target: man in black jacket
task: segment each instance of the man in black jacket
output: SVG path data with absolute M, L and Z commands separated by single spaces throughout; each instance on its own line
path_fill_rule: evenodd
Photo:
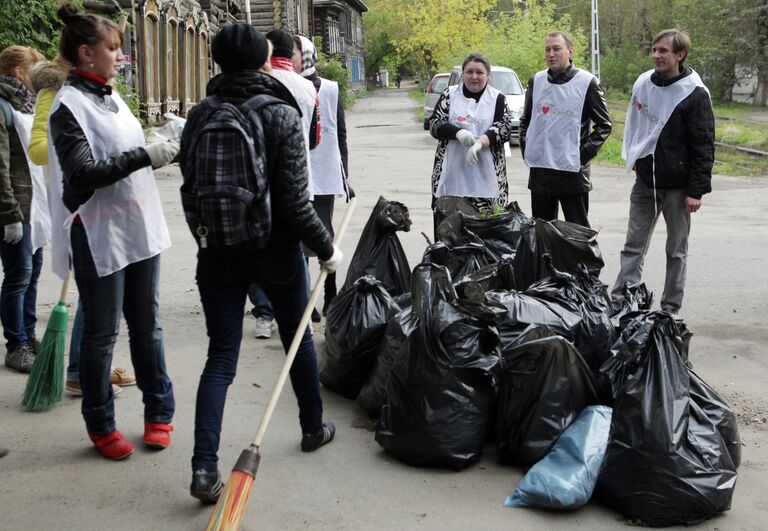
M 190 493 L 205 503 L 215 503 L 223 489 L 217 464 L 222 419 L 227 390 L 235 375 L 242 336 L 243 310 L 249 286 L 257 282 L 272 302 L 282 344 L 287 353 L 308 301 L 305 260 L 300 247 L 302 241 L 317 254 L 321 265 L 330 271 L 335 271 L 343 257 L 309 201 L 306 153 L 297 103 L 286 86 L 268 74 L 269 45 L 264 35 L 250 25 L 240 23 L 223 27 L 212 41 L 212 58 L 220 65 L 223 73 L 210 80 L 206 92 L 238 107 L 254 96 L 264 94 L 283 100 L 257 110 L 263 129 L 265 146 L 272 215 L 270 239 L 264 249 L 256 249 L 200 245 L 196 276 L 209 335 L 208 358 L 199 384 L 196 406 L 194 455 L 192 459 L 193 477 Z M 324 422 L 316 353 L 308 327 L 306 328 L 290 372 L 291 382 L 297 399 L 302 433 L 301 451 L 311 452 L 334 439 L 335 427 L 331 422 Z M 186 181 L 194 177 L 195 153 L 191 151 L 195 133 L 203 124 L 205 106 L 201 104 L 190 110 L 181 141 L 181 169 Z
M 703 195 L 711 191 L 711 174 L 714 161 L 714 117 L 709 93 L 696 72 L 684 65 L 691 43 L 688 35 L 676 29 L 663 30 L 654 38 L 652 48 L 655 69 L 641 74 L 635 83 L 627 115 L 622 154 L 627 162 L 627 171 L 635 170 L 636 178 L 630 197 L 630 212 L 625 246 L 621 254 L 620 271 L 612 292 L 613 299 L 621 298 L 625 285 L 640 282 L 643 263 L 659 213 L 663 214 L 667 227 L 665 284 L 661 300 L 661 310 L 676 314 L 682 305 L 685 283 L 690 214 L 700 209 Z
M 589 192 L 592 188 L 590 176 L 590 163 L 611 133 L 612 125 L 602 90 L 596 77 L 585 71 L 574 67 L 572 63 L 573 46 L 569 35 L 560 31 L 553 31 L 545 39 L 545 58 L 549 68 L 530 77 L 526 94 L 524 111 L 520 124 L 520 146 L 523 157 L 530 168 L 528 187 L 531 191 L 532 217 L 548 220 L 557 219 L 559 205 L 566 220 L 588 227 Z

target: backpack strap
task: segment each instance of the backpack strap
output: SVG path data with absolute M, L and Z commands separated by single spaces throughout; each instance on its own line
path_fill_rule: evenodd
M 6 127 L 6 129 L 10 129 L 14 127 L 14 118 L 11 106 L 9 101 L 3 97 L 0 97 L 0 107 L 2 110 L 2 115 L 4 116 Z
M 265 107 L 274 104 L 287 104 L 284 101 L 273 96 L 264 94 L 260 94 L 250 98 L 237 107 L 245 114 L 252 111 L 258 112 Z

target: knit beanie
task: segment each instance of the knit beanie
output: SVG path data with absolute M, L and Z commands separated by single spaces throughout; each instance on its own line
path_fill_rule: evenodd
M 265 63 L 268 53 L 268 45 L 266 37 L 259 31 L 252 26 L 245 23 L 237 23 L 222 27 L 214 37 L 211 47 L 212 58 L 221 68 L 225 72 L 250 69 L 258 69 Z
M 266 34 L 266 38 L 272 42 L 273 46 L 272 56 L 275 57 L 292 58 L 294 46 L 294 44 L 290 33 L 280 29 L 272 29 Z

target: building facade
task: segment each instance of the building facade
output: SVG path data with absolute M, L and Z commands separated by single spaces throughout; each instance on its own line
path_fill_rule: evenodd
M 221 25 L 247 20 L 250 11 L 251 23 L 258 29 L 265 32 L 273 28 L 281 28 L 293 34 L 301 34 L 311 38 L 315 35 L 323 36 L 324 50 L 329 56 L 337 57 L 352 74 L 353 83 L 363 83 L 364 77 L 362 23 L 361 14 L 368 9 L 360 0 L 341 1 L 301 0 L 118 0 L 117 2 L 128 17 L 124 47 L 125 62 L 122 69 L 123 81 L 136 90 L 146 112 L 145 121 L 150 124 L 159 122 L 167 111 L 184 117 L 190 108 L 204 97 L 208 80 L 219 71 L 210 56 L 210 41 Z M 115 0 L 101 2 L 86 0 L 86 8 L 105 14 L 115 14 Z
M 336 58 L 341 62 L 342 66 L 350 70 L 353 85 L 365 84 L 364 49 L 362 14 L 369 9 L 361 0 L 314 0 L 314 23 L 312 31 L 312 35 L 322 37 L 323 52 L 330 58 Z

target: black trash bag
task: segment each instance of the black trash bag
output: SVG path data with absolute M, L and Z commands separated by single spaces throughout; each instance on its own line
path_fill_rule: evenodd
M 548 454 L 557 439 L 578 416 L 586 406 L 601 404 L 595 379 L 589 368 L 571 343 L 545 326 L 531 326 L 513 344 L 503 347 L 501 363 L 501 377 L 495 431 L 499 462 L 503 464 L 516 464 L 527 467 L 532 465 Z
M 474 272 L 464 279 L 460 279 L 456 283 L 457 287 L 461 282 L 469 281 L 479 284 L 483 291 L 498 290 L 513 290 L 516 283 L 514 268 L 512 260 L 506 259 L 499 262 L 492 263 Z
M 447 268 L 451 278 L 457 281 L 487 266 L 495 261 L 488 253 L 484 245 L 476 242 L 471 242 L 459 245 L 452 246 L 444 242 L 437 242 L 427 248 L 423 257 L 422 263 L 431 263 L 443 266 Z
M 502 351 L 514 343 L 521 334 L 531 325 L 544 325 L 548 327 L 557 335 L 573 340 L 582 319 L 573 303 L 563 303 L 530 295 L 526 293 L 512 290 L 492 290 L 485 293 L 490 304 L 504 310 L 499 322 L 498 327 L 501 339 Z
M 363 386 L 356 398 L 357 402 L 371 418 L 380 418 L 381 410 L 386 401 L 386 388 L 393 365 L 406 356 L 409 348 L 409 339 L 418 324 L 418 318 L 412 311 L 412 307 L 408 306 L 389 319 L 386 328 L 384 336 L 380 344 L 374 367 L 368 380 Z
M 653 292 L 648 290 L 647 286 L 642 282 L 634 285 L 626 284 L 623 288 L 623 294 L 620 300 L 612 300 L 612 308 L 610 312 L 611 321 L 615 329 L 620 332 L 621 330 L 621 320 L 628 314 L 640 311 L 646 311 L 650 310 L 653 300 Z
M 513 259 L 515 275 L 515 289 L 523 290 L 533 282 L 547 275 L 549 271 L 543 260 L 543 254 L 538 251 L 535 230 L 535 221 L 524 215 L 516 202 L 511 202 L 504 213 L 489 217 L 474 216 L 461 212 L 457 212 L 449 216 L 438 226 L 437 233 L 438 239 L 452 246 L 474 242 L 485 246 L 492 259 L 497 262 L 506 259 Z
M 553 268 L 559 271 L 574 273 L 583 265 L 598 276 L 604 264 L 600 249 L 597 242 L 598 231 L 577 224 L 560 220 L 546 221 L 537 218 L 535 230 L 539 253 L 550 255 Z
M 644 312 L 628 322 L 613 349 L 614 356 L 600 369 L 611 381 L 615 400 L 607 453 L 596 491 L 599 498 L 629 518 L 652 526 L 691 525 L 730 508 L 737 475 L 735 467 L 723 438 L 716 426 L 691 394 L 691 375 L 683 355 L 683 337 L 678 322 L 665 312 Z
M 351 288 L 343 291 L 336 297 L 328 308 L 325 335 L 325 364 L 320 374 L 320 380 L 325 387 L 347 398 L 355 398 L 364 384 L 370 376 L 387 323 L 387 317 L 397 309 L 392 298 L 380 282 L 371 276 L 365 276 L 358 279 Z
M 559 302 L 581 317 L 581 321 L 575 331 L 573 342 L 593 373 L 597 375 L 601 366 L 611 355 L 611 348 L 616 338 L 616 332 L 609 316 L 611 304 L 606 285 L 602 284 L 594 272 L 590 272 L 584 265 L 573 274 L 556 271 L 550 276 L 531 285 L 525 293 L 541 299 Z
M 413 312 L 419 322 L 408 339 L 408 350 L 405 356 L 393 366 L 387 387 L 387 397 L 375 439 L 387 452 L 406 463 L 417 466 L 446 467 L 459 470 L 479 460 L 488 436 L 495 399 L 495 393 L 499 338 L 493 323 L 497 316 L 496 310 L 481 304 L 459 300 L 446 268 L 431 264 L 421 264 L 415 268 L 412 280 Z
M 443 196 L 434 200 L 433 207 L 435 228 L 439 226 L 441 222 L 451 215 L 459 211 L 472 216 L 478 216 L 479 212 L 475 204 L 466 198 L 459 196 Z
M 726 443 L 728 450 L 735 467 L 739 467 L 741 460 L 741 442 L 736 414 L 723 396 L 710 386 L 693 371 L 689 358 L 690 341 L 693 335 L 687 327 L 684 321 L 680 319 L 675 319 L 681 338 L 680 353 L 684 360 L 689 371 L 691 389 L 690 390 L 691 398 L 705 413 L 715 425 Z
M 367 275 L 371 275 L 381 282 L 393 298 L 410 290 L 410 267 L 405 253 L 395 231 L 409 231 L 411 224 L 407 207 L 401 203 L 394 201 L 388 201 L 380 196 L 362 233 L 349 265 L 342 291 L 351 287 L 358 278 Z

